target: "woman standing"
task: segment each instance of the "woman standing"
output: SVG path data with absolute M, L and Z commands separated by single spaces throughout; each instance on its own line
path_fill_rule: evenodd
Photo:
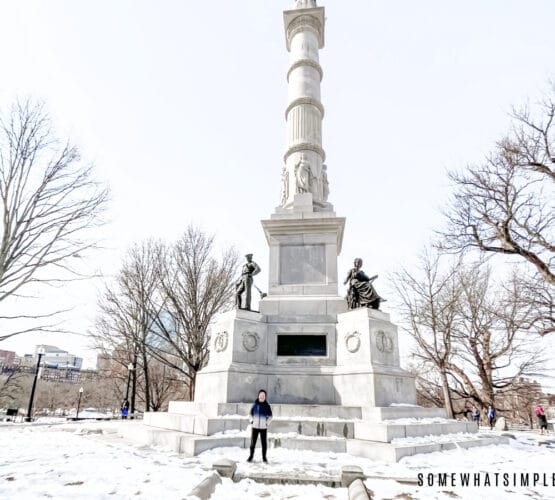
M 535 413 L 537 417 L 540 430 L 540 434 L 546 434 L 547 432 L 547 418 L 545 414 L 545 412 L 541 404 L 538 404 L 535 410 Z
M 259 433 L 261 438 L 263 462 L 267 463 L 267 459 L 266 455 L 267 449 L 267 429 L 272 417 L 271 407 L 266 400 L 266 391 L 262 389 L 258 392 L 258 397 L 254 403 L 250 411 L 250 422 L 252 425 L 252 429 L 250 451 L 248 462 L 252 461 L 257 440 Z

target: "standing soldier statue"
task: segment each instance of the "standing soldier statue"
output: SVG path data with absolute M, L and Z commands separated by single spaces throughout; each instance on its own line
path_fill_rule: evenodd
M 241 276 L 236 283 L 236 307 L 239 309 L 251 310 L 251 290 L 253 283 L 253 276 L 257 274 L 261 271 L 260 267 L 252 259 L 253 254 L 245 254 L 247 261 L 242 268 Z M 242 294 L 245 293 L 244 307 L 242 307 Z

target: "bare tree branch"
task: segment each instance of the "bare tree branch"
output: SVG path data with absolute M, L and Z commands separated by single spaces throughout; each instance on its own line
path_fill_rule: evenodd
M 49 119 L 42 106 L 28 102 L 16 103 L 9 114 L 0 116 L 0 212 L 2 233 L 0 239 L 0 302 L 19 293 L 22 288 L 27 288 L 32 284 L 44 284 L 77 279 L 82 277 L 74 267 L 75 259 L 82 256 L 95 245 L 89 230 L 101 224 L 101 216 L 108 201 L 108 190 L 93 179 L 93 167 L 82 164 L 78 148 L 68 143 L 62 145 L 54 138 Z M 3 335 L 0 340 L 19 334 L 26 329 Z M 38 325 L 37 329 L 42 329 L 45 325 Z

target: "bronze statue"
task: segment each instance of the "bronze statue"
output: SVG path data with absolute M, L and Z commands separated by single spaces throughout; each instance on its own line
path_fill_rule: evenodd
M 253 254 L 247 254 L 246 256 L 247 261 L 243 266 L 241 276 L 236 283 L 236 307 L 239 309 L 251 310 L 251 290 L 253 283 L 253 276 L 259 273 L 261 270 L 259 266 L 252 259 Z M 242 307 L 242 294 L 245 293 L 244 307 Z
M 368 307 L 374 309 L 379 309 L 380 302 L 386 301 L 378 295 L 371 283 L 379 276 L 368 277 L 361 269 L 363 262 L 359 257 L 354 260 L 354 267 L 349 272 L 343 284 L 349 283 L 349 287 L 346 299 L 347 299 L 349 309 L 353 309 L 361 307 Z

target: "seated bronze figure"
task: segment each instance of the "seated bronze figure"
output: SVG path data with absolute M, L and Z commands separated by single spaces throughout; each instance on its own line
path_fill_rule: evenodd
M 367 307 L 375 309 L 379 309 L 381 302 L 385 300 L 378 295 L 372 284 L 372 282 L 379 276 L 368 277 L 361 269 L 363 262 L 359 257 L 354 260 L 354 266 L 349 272 L 343 284 L 349 284 L 349 287 L 346 299 L 347 300 L 349 309 L 355 309 L 361 307 Z

